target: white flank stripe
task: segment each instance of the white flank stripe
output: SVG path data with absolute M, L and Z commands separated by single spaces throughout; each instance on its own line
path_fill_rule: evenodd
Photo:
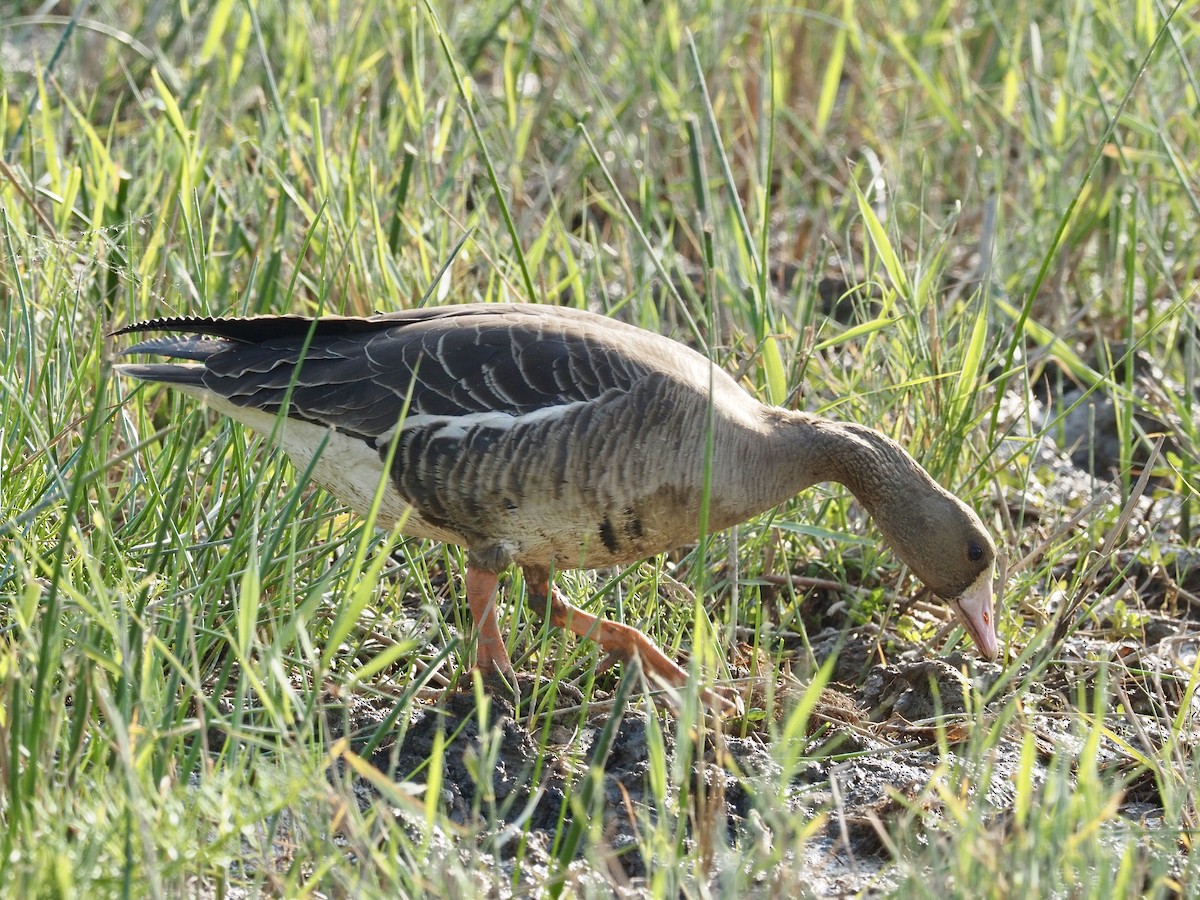
M 575 401 L 571 403 L 545 407 L 520 415 L 514 415 L 504 412 L 490 411 L 450 416 L 425 414 L 409 415 L 401 425 L 401 431 L 421 428 L 436 429 L 438 437 L 461 439 L 473 428 L 483 427 L 506 431 L 519 426 L 557 419 L 586 404 L 589 401 Z M 377 436 L 378 445 L 383 446 L 394 437 L 395 427 Z

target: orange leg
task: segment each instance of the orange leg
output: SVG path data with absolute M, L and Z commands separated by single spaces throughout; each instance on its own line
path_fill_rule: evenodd
M 468 603 L 474 621 L 476 641 L 476 667 L 485 680 L 493 678 L 498 674 L 505 677 L 512 685 L 516 685 L 515 674 L 499 628 L 496 604 L 498 574 L 468 565 L 465 578 Z
M 683 688 L 690 680 L 689 672 L 666 655 L 652 640 L 639 630 L 623 623 L 612 622 L 586 612 L 572 605 L 549 583 L 548 573 L 529 569 L 523 569 L 532 606 L 540 613 L 544 610 L 551 625 L 568 629 L 577 635 L 596 641 L 611 657 L 627 661 L 636 656 L 640 659 L 644 670 L 654 681 L 673 689 Z M 738 706 L 730 699 L 706 688 L 700 693 L 704 702 L 712 708 L 729 713 L 735 712 Z

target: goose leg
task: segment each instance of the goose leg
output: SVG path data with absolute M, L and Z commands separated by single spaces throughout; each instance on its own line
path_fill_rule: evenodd
M 468 566 L 465 578 L 468 603 L 474 621 L 476 642 L 476 667 L 485 681 L 494 681 L 499 675 L 512 686 L 516 685 L 515 673 L 499 628 L 496 606 L 499 574 L 472 566 Z
M 596 641 L 611 657 L 627 661 L 637 656 L 646 672 L 654 680 L 674 689 L 682 689 L 690 680 L 689 672 L 670 658 L 644 633 L 626 624 L 609 621 L 588 613 L 569 603 L 549 582 L 548 572 L 523 568 L 532 608 L 538 613 L 545 615 L 551 625 L 567 629 L 580 636 Z M 736 711 L 737 705 L 729 699 L 711 690 L 706 689 L 701 692 L 702 700 L 712 708 L 729 713 Z

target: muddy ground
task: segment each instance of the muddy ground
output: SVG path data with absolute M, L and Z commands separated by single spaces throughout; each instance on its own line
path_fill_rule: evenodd
M 791 810 L 826 815 L 825 824 L 806 845 L 803 858 L 785 857 L 787 883 L 804 883 L 815 895 L 840 895 L 887 888 L 888 826 L 911 817 L 906 799 L 924 808 L 918 827 L 936 831 L 941 810 L 925 789 L 932 772 L 946 761 L 937 748 L 938 731 L 930 722 L 940 713 L 951 754 L 964 749 L 972 729 L 991 726 L 1013 688 L 1000 692 L 977 714 L 963 710 L 964 679 L 986 696 L 1002 667 L 955 654 L 940 659 L 917 647 L 893 657 L 887 666 L 872 661 L 879 635 L 873 627 L 829 632 L 817 636 L 817 656 L 840 645 L 833 684 L 825 689 L 810 721 L 805 761 L 792 779 L 787 801 Z M 624 708 L 607 754 L 597 750 L 615 713 L 602 699 L 580 729 L 574 703 L 565 703 L 568 727 L 550 728 L 548 747 L 540 749 L 545 719 L 516 721 L 507 702 L 495 700 L 490 721 L 493 734 L 481 742 L 477 705 L 472 694 L 458 691 L 417 709 L 401 742 L 378 749 L 371 762 L 397 779 L 422 784 L 439 731 L 446 740 L 442 798 L 451 820 L 470 827 L 486 822 L 483 852 L 507 882 L 514 867 L 521 869 L 517 884 L 544 885 L 554 869 L 551 857 L 556 833 L 568 831 L 580 812 L 566 797 L 580 791 L 582 771 L 593 761 L 603 766 L 603 835 L 611 854 L 609 872 L 599 873 L 578 862 L 570 875 L 577 889 L 622 884 L 636 896 L 648 873 L 635 836 L 641 818 L 654 815 L 649 773 L 648 717 L 657 715 L 671 765 L 678 750 L 672 715 L 643 702 Z M 1113 641 L 1081 637 L 1066 641 L 1048 675 L 1025 689 L 1025 708 L 1038 740 L 1035 779 L 1043 779 L 1056 754 L 1077 752 L 1081 741 L 1064 729 L 1062 711 L 1080 700 L 1079 687 L 1092 685 L 1104 658 L 1123 664 L 1108 673 L 1133 709 L 1154 713 L 1145 720 L 1119 720 L 1115 735 L 1132 747 L 1140 746 L 1140 733 L 1148 728 L 1161 737 L 1164 714 L 1179 711 L 1169 687 L 1200 650 L 1200 622 L 1172 620 L 1153 621 L 1142 638 Z M 772 798 L 781 765 L 766 728 L 752 728 L 743 737 L 735 720 L 724 735 L 706 737 L 703 761 L 692 761 L 693 793 L 683 814 L 693 821 L 700 817 L 727 829 L 730 843 L 773 839 L 752 797 Z M 998 829 L 1013 806 L 1015 769 L 1020 755 L 1021 731 L 1010 727 L 990 761 L 990 782 L 977 793 L 994 811 Z M 1134 781 L 1121 808 L 1133 828 L 1153 828 L 1163 807 L 1149 776 Z M 1114 777 L 1134 770 L 1137 761 L 1115 741 L 1104 741 L 1101 764 Z M 482 770 L 478 761 L 485 745 L 499 748 L 493 766 Z M 758 876 L 769 891 L 774 875 L 766 871 Z M 526 826 L 532 835 L 524 844 L 516 839 Z M 965 755 L 961 761 L 968 771 L 980 772 Z M 518 828 L 505 835 L 506 826 L 520 820 Z

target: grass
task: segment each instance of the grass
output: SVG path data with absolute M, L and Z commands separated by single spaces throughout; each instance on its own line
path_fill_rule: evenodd
M 452 818 L 433 786 L 446 777 L 436 751 L 424 773 L 381 773 L 361 750 L 401 733 L 422 692 L 459 682 L 467 660 L 460 552 L 366 530 L 256 439 L 182 398 L 114 381 L 110 329 L 161 314 L 359 313 L 429 302 L 540 301 L 597 308 L 703 348 L 762 397 L 873 425 L 895 436 L 994 527 L 1009 567 L 1000 625 L 1009 660 L 1002 674 L 965 697 L 973 715 L 937 717 L 922 783 L 894 790 L 877 816 L 881 862 L 859 884 L 900 896 L 1179 896 L 1199 881 L 1196 601 L 1167 588 L 1163 607 L 1145 600 L 1148 574 L 1183 573 L 1195 546 L 1197 407 L 1198 361 L 1197 4 L 821 4 L 811 9 L 740 4 L 436 4 L 107 0 L 54 15 L 30 2 L 0 23 L 0 551 L 0 891 L 21 896 L 265 893 L 383 896 L 498 890 L 604 893 L 614 875 L 601 819 L 565 815 L 542 868 L 519 813 L 483 791 L 472 816 Z M 768 744 L 778 769 L 744 781 L 757 832 L 705 825 L 705 790 L 692 778 L 694 711 L 648 718 L 646 806 L 634 812 L 651 895 L 824 890 L 803 864 L 838 806 L 805 803 L 802 772 L 819 754 L 822 680 L 800 574 L 841 581 L 854 620 L 888 626 L 874 661 L 897 658 L 896 633 L 943 651 L 942 619 L 893 604 L 915 590 L 844 492 L 821 488 L 705 544 L 678 563 L 659 558 L 619 573 L 565 575 L 567 588 L 723 675 L 739 640 L 757 650 L 765 692 L 744 731 Z M 1064 372 L 1094 398 L 1112 397 L 1121 456 L 1110 502 L 1090 503 L 1038 454 L 1063 425 L 1029 412 L 1042 372 Z M 631 687 L 617 672 L 593 674 L 594 648 L 544 638 L 517 602 L 502 618 L 519 668 L 578 681 L 588 701 Z M 603 804 L 585 748 L 555 752 L 546 715 L 530 737 L 575 779 L 574 812 Z M 354 698 L 390 712 L 351 749 L 337 737 Z M 1146 416 L 1170 425 L 1148 483 L 1133 449 Z M 1124 362 L 1133 346 L 1162 370 L 1150 391 Z M 1164 617 L 1185 637 L 1139 651 L 1146 628 Z M 474 760 L 484 774 L 503 741 L 484 721 Z M 848 324 L 826 314 L 823 288 L 854 307 Z M 560 700 L 541 691 L 529 703 L 543 714 Z

